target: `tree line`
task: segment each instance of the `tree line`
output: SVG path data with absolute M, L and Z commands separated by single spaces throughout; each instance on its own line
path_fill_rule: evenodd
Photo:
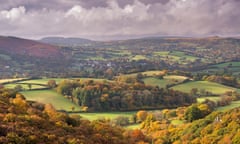
M 88 111 L 108 111 L 131 110 L 145 109 L 168 108 L 174 108 L 180 106 L 189 105 L 196 102 L 196 98 L 189 95 L 189 94 L 177 91 L 161 88 L 153 86 L 146 85 L 140 82 L 128 83 L 129 84 L 118 82 L 104 81 L 100 82 L 100 81 L 89 80 L 85 81 L 79 79 L 77 80 L 65 80 L 59 83 L 56 89 L 58 93 L 62 94 L 68 98 L 73 102 L 83 107 L 87 108 Z

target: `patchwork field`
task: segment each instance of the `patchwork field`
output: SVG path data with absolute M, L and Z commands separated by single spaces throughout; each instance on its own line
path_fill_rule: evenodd
M 227 62 L 225 63 L 224 63 L 213 65 L 208 68 L 204 70 L 202 70 L 203 72 L 214 73 L 227 73 L 225 72 L 232 73 L 234 75 L 239 75 L 240 73 L 240 62 Z
M 187 63 L 195 61 L 195 60 L 199 58 L 197 57 L 185 54 L 185 52 L 177 51 L 161 51 L 157 52 L 154 52 L 153 54 L 154 56 L 158 56 L 161 58 L 159 59 L 166 60 L 174 62 L 178 62 L 182 64 L 187 64 Z
M 63 78 L 47 78 L 43 79 L 26 80 L 22 79 L 10 79 L 0 80 L 0 83 L 9 82 L 13 82 L 4 86 L 8 88 L 13 88 L 17 85 L 21 85 L 23 89 L 28 90 L 20 92 L 25 96 L 27 100 L 36 101 L 47 104 L 47 103 L 51 103 L 57 110 L 61 110 L 72 111 L 73 106 L 75 111 L 81 111 L 81 107 L 73 103 L 68 99 L 59 94 L 53 90 L 33 90 L 35 89 L 46 88 L 47 81 L 54 79 L 58 83 L 65 79 Z M 198 93 L 203 89 L 207 91 L 217 95 L 225 93 L 227 91 L 232 91 L 239 90 L 234 88 L 222 85 L 217 83 L 205 81 L 192 81 L 181 84 L 180 83 L 189 78 L 188 77 L 175 75 L 167 75 L 160 79 L 153 77 L 144 78 L 143 80 L 146 84 L 151 85 L 155 85 L 161 87 L 165 87 L 170 84 L 176 84 L 176 86 L 173 86 L 172 89 L 190 93 L 191 89 L 196 88 L 198 89 Z M 120 116 L 122 116 L 130 118 L 133 114 L 136 114 L 136 110 L 132 112 L 114 112 L 92 113 L 75 113 L 89 120 L 103 119 L 114 119 Z M 226 106 L 217 108 L 218 111 L 223 111 L 234 108 L 240 106 L 240 101 L 233 101 L 231 105 Z M 142 73 L 143 75 L 150 76 L 154 76 L 165 73 L 163 71 L 147 71 Z M 203 97 L 196 99 L 199 103 L 204 101 L 205 99 L 209 99 L 215 101 L 219 100 L 221 98 L 214 96 L 206 96 L 208 97 Z M 109 81 L 105 79 L 81 78 L 73 78 L 75 79 L 79 79 L 84 81 L 88 80 L 101 81 Z M 171 123 L 174 125 L 178 125 L 184 122 L 177 120 L 173 120 Z M 132 129 L 139 128 L 139 124 L 131 125 L 126 128 Z M 136 77 L 138 73 L 132 73 L 134 74 L 122 75 L 128 77 Z M 15 83 L 16 80 L 22 80 L 22 81 Z M 29 90 L 29 84 L 31 84 L 31 90 Z

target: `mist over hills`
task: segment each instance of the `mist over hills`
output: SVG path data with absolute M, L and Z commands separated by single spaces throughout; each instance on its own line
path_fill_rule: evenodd
M 75 46 L 88 45 L 94 43 L 96 43 L 96 41 L 89 40 L 89 39 L 80 38 L 68 37 L 70 38 L 60 37 L 47 37 L 43 38 L 40 40 L 39 41 L 44 43 L 56 45 L 63 46 Z

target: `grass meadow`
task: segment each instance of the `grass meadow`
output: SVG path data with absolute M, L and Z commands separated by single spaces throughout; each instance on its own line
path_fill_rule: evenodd
M 176 84 L 180 83 L 185 80 L 187 79 L 187 77 L 174 75 L 166 75 L 168 76 L 164 76 L 163 79 L 160 79 L 152 77 L 144 78 L 143 80 L 145 84 L 149 85 L 158 86 L 162 88 L 164 88 L 168 85 L 172 84 Z
M 219 111 L 223 111 L 222 112 L 235 108 L 240 106 L 240 100 L 236 101 L 232 101 L 230 105 L 219 107 L 215 110 Z
M 9 83 L 16 82 L 17 81 L 27 79 L 25 78 L 15 78 L 11 79 L 0 79 L 0 84 Z
M 232 87 L 227 86 L 220 84 L 212 82 L 204 81 L 191 81 L 193 82 L 189 82 L 182 84 L 172 87 L 172 89 L 188 93 L 194 88 L 196 88 L 200 91 L 201 89 L 205 89 L 204 90 L 212 93 L 213 94 L 222 94 L 228 91 L 235 91 L 236 89 Z
M 136 114 L 136 111 L 132 111 L 128 112 L 103 112 L 87 113 L 77 113 L 84 118 L 85 118 L 92 121 L 92 120 L 103 119 L 114 119 L 120 116 L 126 117 L 130 118 L 133 114 Z
M 20 84 L 22 83 L 17 84 L 13 83 L 14 84 L 10 83 L 12 84 L 5 84 L 4 87 L 7 88 L 13 89 L 18 85 L 20 85 L 21 86 L 23 90 L 30 90 L 29 85 L 27 84 Z M 48 88 L 46 86 L 34 84 L 31 84 L 31 90 L 37 89 L 41 89 Z
M 82 109 L 79 106 L 73 103 L 69 100 L 64 97 L 53 90 L 36 90 L 34 91 L 25 91 L 21 92 L 25 97 L 27 100 L 40 102 L 46 104 L 50 103 L 51 104 L 58 110 L 61 110 L 72 111 L 72 107 L 76 108 L 75 109 L 75 111 L 79 111 Z
M 212 101 L 216 102 L 220 100 L 220 97 L 216 96 L 206 96 L 208 97 L 203 97 L 197 98 L 197 102 L 200 103 L 204 102 L 207 98 L 208 99 Z

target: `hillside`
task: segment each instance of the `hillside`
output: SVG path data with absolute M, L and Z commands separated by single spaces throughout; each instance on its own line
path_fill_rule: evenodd
M 59 73 L 64 70 L 62 69 L 67 69 L 68 64 L 68 60 L 65 58 L 65 54 L 63 53 L 59 47 L 47 44 L 41 43 L 36 41 L 19 38 L 13 37 L 6 37 L 0 36 L 0 77 L 4 78 L 5 77 L 11 77 L 15 75 L 16 77 L 37 76 L 38 76 L 45 73 L 49 74 L 54 73 Z
M 240 139 L 239 137 L 240 133 L 239 128 L 240 130 L 239 116 L 240 118 L 240 109 L 239 107 L 225 112 L 214 112 L 202 119 L 197 120 L 190 123 L 183 124 L 179 126 L 167 125 L 164 123 L 156 121 L 152 123 L 148 128 L 147 126 L 144 130 L 148 131 L 147 133 L 152 136 L 152 139 L 154 139 L 155 143 L 165 143 L 182 144 L 184 143 L 189 144 L 187 143 L 196 144 L 207 144 L 211 143 L 218 144 L 238 144 L 240 143 Z
M 129 143 L 134 144 L 134 143 L 147 141 L 146 137 L 138 130 L 127 131 L 119 127 L 114 127 L 110 125 L 107 121 L 95 121 L 91 122 L 86 120 L 82 120 L 79 116 L 70 116 L 65 113 L 61 113 L 56 111 L 51 105 L 45 105 L 38 103 L 33 102 L 31 103 L 27 102 L 22 95 L 16 94 L 12 91 L 4 89 L 0 89 L 0 143 L 10 143 L 33 144 L 37 144 L 41 143 L 50 144 L 58 143 L 75 144 L 79 143 L 90 144 L 125 144 Z
M 0 36 L 0 49 L 1 53 L 14 54 L 25 56 L 28 56 L 40 58 L 58 58 L 62 56 L 62 55 L 58 47 L 47 44 L 41 43 L 36 41 L 24 39 L 13 37 L 6 37 Z

